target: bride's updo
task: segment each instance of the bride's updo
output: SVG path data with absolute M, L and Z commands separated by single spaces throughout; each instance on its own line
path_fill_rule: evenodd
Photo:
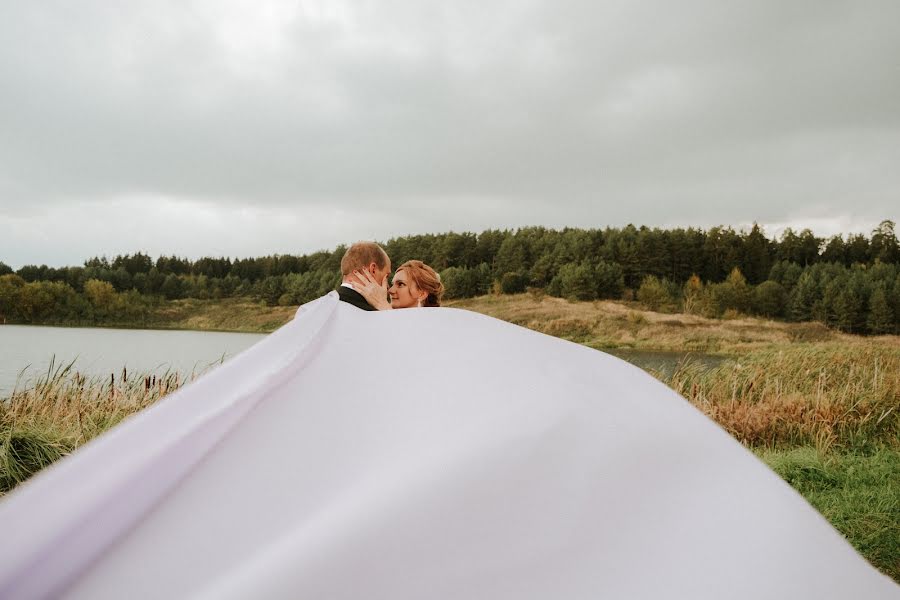
M 427 296 L 423 302 L 422 306 L 429 307 L 436 307 L 440 306 L 442 296 L 444 292 L 444 287 L 437 272 L 432 268 L 421 261 L 417 260 L 410 260 L 399 266 L 396 271 L 406 271 L 407 275 L 415 284 L 418 289 L 427 292 Z

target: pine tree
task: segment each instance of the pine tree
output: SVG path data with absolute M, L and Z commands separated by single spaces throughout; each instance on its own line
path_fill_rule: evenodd
M 900 250 L 895 232 L 895 223 L 890 220 L 884 220 L 879 225 L 872 233 L 870 248 L 872 258 L 888 263 L 897 262 L 900 258 Z
M 863 297 L 852 279 L 844 288 L 838 296 L 835 303 L 835 314 L 837 327 L 843 331 L 850 333 L 857 333 L 861 332 L 865 323 L 863 308 Z
M 869 310 L 867 322 L 868 331 L 873 334 L 888 334 L 894 332 L 894 317 L 893 312 L 887 300 L 887 296 L 883 287 L 879 285 L 873 292 L 869 300 Z
M 790 306 L 790 315 L 793 320 L 798 321 L 808 321 L 812 319 L 812 309 L 818 295 L 816 283 L 812 276 L 809 272 L 804 272 L 800 277 L 791 293 Z
M 786 298 L 786 294 L 782 285 L 775 281 L 767 280 L 754 288 L 752 294 L 751 306 L 754 313 L 770 318 L 780 316 L 785 311 Z
M 744 251 L 742 259 L 742 270 L 751 284 L 759 284 L 765 280 L 772 265 L 770 248 L 771 244 L 758 225 L 754 222 L 753 229 L 743 238 Z

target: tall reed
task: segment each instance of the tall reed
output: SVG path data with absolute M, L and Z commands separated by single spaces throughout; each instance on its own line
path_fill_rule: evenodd
M 755 447 L 776 448 L 812 445 L 824 452 L 831 448 L 868 451 L 882 445 L 900 447 L 900 352 L 893 348 L 831 344 L 789 346 L 776 350 L 754 352 L 738 359 L 729 360 L 714 369 L 706 370 L 699 364 L 684 363 L 670 376 L 661 379 L 745 444 Z
M 48 370 L 32 383 L 21 389 L 14 390 L 10 397 L 0 400 L 0 495 L 82 444 L 117 424 L 125 418 L 152 404 L 200 374 L 194 373 L 186 378 L 174 372 L 167 371 L 162 374 L 129 374 L 126 369 L 106 377 L 89 377 L 72 369 L 73 364 L 59 364 L 52 361 Z

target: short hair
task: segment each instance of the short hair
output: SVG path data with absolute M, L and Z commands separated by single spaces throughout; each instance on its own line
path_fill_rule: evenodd
M 379 268 L 383 269 L 387 268 L 389 261 L 389 257 L 382 247 L 373 242 L 361 241 L 355 243 L 348 248 L 341 261 L 341 272 L 344 277 L 349 276 L 353 271 L 364 269 L 370 264 L 374 262 Z
M 423 303 L 424 307 L 439 307 L 441 304 L 441 299 L 444 292 L 444 287 L 437 272 L 431 267 L 419 260 L 411 260 L 404 263 L 397 268 L 396 272 L 405 271 L 419 289 L 427 292 L 427 296 Z

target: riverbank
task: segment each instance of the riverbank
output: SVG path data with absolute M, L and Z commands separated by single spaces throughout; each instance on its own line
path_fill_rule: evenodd
M 900 336 L 892 335 L 866 337 L 842 333 L 815 322 L 794 323 L 751 317 L 715 319 L 694 315 L 663 313 L 646 310 L 636 303 L 613 301 L 574 302 L 541 294 L 518 294 L 514 295 L 490 295 L 448 302 L 446 306 L 474 311 L 545 333 L 601 349 L 628 349 L 670 352 L 691 352 L 737 356 L 760 350 L 770 350 L 794 344 L 832 343 L 849 347 L 876 347 L 900 351 Z M 42 325 L 83 326 L 240 332 L 247 333 L 269 333 L 291 320 L 297 310 L 296 306 L 273 306 L 237 299 L 203 300 L 189 299 L 164 302 L 137 320 L 93 323 L 71 322 L 47 322 Z
M 129 320 L 115 319 L 100 319 L 93 321 L 71 320 L 46 320 L 34 323 L 11 322 L 7 324 L 65 327 L 87 327 L 125 329 L 187 330 L 244 333 L 269 333 L 277 329 L 292 319 L 298 306 L 268 306 L 263 303 L 248 301 L 245 297 L 219 300 L 203 300 L 191 299 L 164 301 L 150 308 L 138 317 Z

